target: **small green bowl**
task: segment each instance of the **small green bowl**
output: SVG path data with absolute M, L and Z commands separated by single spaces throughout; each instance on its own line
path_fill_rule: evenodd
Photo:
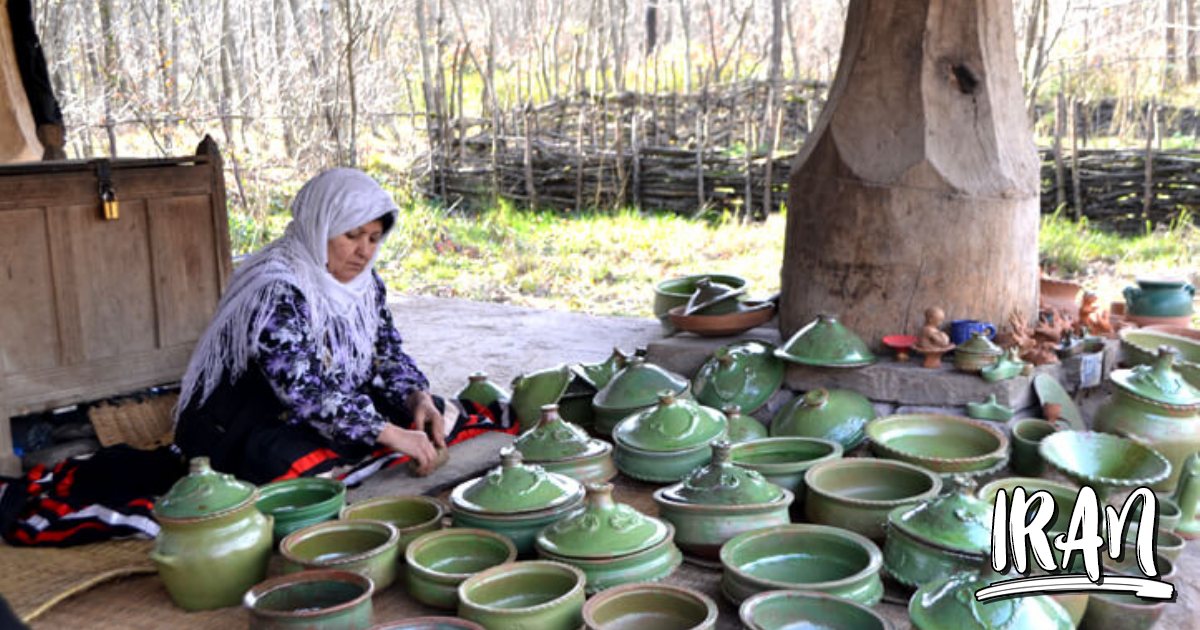
M 717 604 L 708 596 L 689 588 L 655 583 L 636 583 L 611 588 L 593 597 L 584 604 L 583 613 L 585 627 L 589 630 L 708 630 L 715 627 L 718 617 Z
M 769 437 L 733 445 L 730 453 L 731 461 L 739 466 L 758 472 L 769 481 L 793 492 L 795 499 L 790 511 L 797 516 L 803 513 L 806 490 L 804 476 L 808 469 L 824 462 L 843 458 L 844 449 L 841 443 L 831 440 L 807 437 Z
M 459 586 L 459 599 L 458 616 L 481 624 L 489 628 L 537 628 L 541 630 L 575 630 L 582 625 L 582 610 L 585 599 L 585 574 L 575 567 L 551 561 L 528 561 L 503 564 L 484 571 L 469 578 Z
M 433 498 L 416 495 L 381 497 L 354 503 L 343 508 L 340 515 L 341 520 L 359 520 L 364 519 L 381 521 L 393 524 L 400 533 L 399 549 L 401 554 L 414 539 L 426 533 L 441 529 L 446 510 L 441 502 Z
M 293 532 L 308 526 L 336 518 L 345 501 L 345 486 L 340 480 L 312 477 L 303 477 L 266 484 L 260 488 L 256 507 L 261 513 L 274 517 L 273 533 L 276 542 Z
M 399 532 L 393 525 L 379 521 L 361 520 L 333 521 L 316 524 L 290 534 L 281 541 L 279 549 L 288 566 L 285 570 L 320 569 L 338 569 L 358 572 L 372 579 L 377 591 L 381 592 L 393 583 L 397 574 Z
M 824 462 L 809 469 L 805 474 L 806 493 L 805 512 L 808 521 L 842 528 L 856 532 L 874 540 L 883 541 L 889 512 L 899 506 L 916 504 L 938 497 L 943 485 L 940 477 L 920 466 L 895 460 L 862 458 L 847 458 Z
M 358 573 L 339 570 L 312 570 L 278 576 L 259 583 L 248 590 L 243 597 L 243 605 L 250 613 L 249 629 L 264 630 L 321 628 L 328 630 L 353 630 L 370 625 L 373 613 L 372 600 L 374 587 L 370 579 Z
M 830 630 L 892 630 L 893 626 L 890 621 L 865 606 L 843 598 L 810 591 L 777 590 L 763 592 L 753 596 L 743 602 L 739 609 L 739 615 L 743 625 L 751 630 L 786 630 L 798 628 L 818 628 Z
M 418 601 L 433 607 L 453 610 L 458 604 L 458 586 L 470 576 L 494 566 L 514 561 L 517 556 L 517 550 L 507 536 L 482 529 L 456 528 L 427 533 L 412 541 L 405 551 L 407 586 L 410 595 Z

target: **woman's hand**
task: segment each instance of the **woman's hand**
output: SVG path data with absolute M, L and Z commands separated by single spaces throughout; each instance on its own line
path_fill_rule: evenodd
M 409 456 L 417 462 L 418 470 L 431 470 L 437 456 L 434 446 L 424 432 L 417 430 L 407 430 L 388 422 L 377 438 L 377 443 L 398 452 Z
M 427 433 L 431 436 L 433 443 L 438 449 L 445 449 L 445 420 L 443 416 L 438 410 L 431 396 L 427 391 L 415 390 L 407 397 L 407 403 L 413 418 L 413 430 L 425 433 L 427 424 L 429 429 Z

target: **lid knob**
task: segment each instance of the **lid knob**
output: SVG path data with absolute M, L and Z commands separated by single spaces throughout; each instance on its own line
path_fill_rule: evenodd
M 487 381 L 488 377 L 486 372 L 481 371 L 477 371 L 469 375 L 468 379 L 470 383 L 478 383 Z
M 502 468 L 508 469 L 521 466 L 523 462 L 523 456 L 521 452 L 512 446 L 506 446 L 500 450 L 501 464 Z
M 741 409 L 739 405 L 734 404 L 730 404 L 722 407 L 722 411 L 728 418 L 732 418 L 741 415 Z
M 213 472 L 211 467 L 210 458 L 205 456 L 193 457 L 189 462 L 189 474 L 205 474 Z
M 667 406 L 676 402 L 676 395 L 671 390 L 660 390 L 657 394 L 660 406 Z
M 601 510 L 606 510 L 614 508 L 616 504 L 612 497 L 613 485 L 606 482 L 592 482 L 585 485 L 586 495 L 586 501 L 588 505 Z
M 803 402 L 804 406 L 809 407 L 821 407 L 827 403 L 829 396 L 829 391 L 824 388 L 816 388 L 818 389 L 811 390 L 804 395 Z
M 722 465 L 729 464 L 731 460 L 731 444 L 728 440 L 723 439 L 712 442 L 711 446 L 712 452 L 712 465 Z

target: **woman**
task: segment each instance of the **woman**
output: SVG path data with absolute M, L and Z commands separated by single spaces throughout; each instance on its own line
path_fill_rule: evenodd
M 255 483 L 323 473 L 392 452 L 414 459 L 420 472 L 428 472 L 445 446 L 488 429 L 501 429 L 502 409 L 471 408 L 472 416 L 430 394 L 428 380 L 404 351 L 386 303 L 386 288 L 372 268 L 380 245 L 396 222 L 398 207 L 368 175 L 354 169 L 333 169 L 314 177 L 299 191 L 292 204 L 293 219 L 284 235 L 244 261 L 234 275 L 213 320 L 195 350 L 184 377 L 176 419 L 176 443 L 188 457 L 209 456 L 215 468 Z

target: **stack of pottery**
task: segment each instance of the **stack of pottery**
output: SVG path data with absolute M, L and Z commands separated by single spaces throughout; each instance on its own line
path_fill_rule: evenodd
M 594 424 L 594 413 L 592 401 L 596 393 L 610 382 L 615 374 L 626 365 L 630 357 L 622 352 L 619 348 L 614 348 L 612 354 L 603 362 L 592 364 L 574 364 L 569 367 L 576 374 L 559 402 L 559 413 L 566 421 L 585 428 L 591 428 Z
M 975 332 L 967 342 L 958 346 L 955 350 L 953 366 L 960 371 L 971 373 L 979 373 L 984 369 L 997 363 L 1004 352 L 1001 348 L 987 338 L 985 333 Z
M 1184 279 L 1158 279 L 1142 278 L 1137 280 L 1138 287 L 1126 287 L 1123 292 L 1126 302 L 1125 318 L 1140 326 L 1155 325 L 1169 325 L 1188 326 L 1194 310 L 1195 287 Z
M 957 486 L 955 491 L 915 506 L 897 507 L 888 514 L 887 537 L 883 552 L 885 570 L 900 583 L 915 588 L 932 580 L 960 571 L 972 570 L 981 566 L 990 558 L 992 506 L 970 494 L 975 485 L 963 476 L 954 479 Z
M 668 391 L 662 391 L 656 406 L 627 417 L 612 431 L 616 449 L 615 462 L 621 472 L 633 478 L 649 482 L 668 483 L 679 481 L 694 469 L 711 459 L 710 443 L 727 436 L 727 421 L 719 411 L 676 396 Z
M 719 440 L 712 445 L 712 462 L 695 470 L 680 483 L 656 491 L 653 496 L 661 516 L 675 526 L 675 541 L 685 553 L 707 559 L 718 559 L 721 545 L 740 533 L 790 523 L 788 508 L 795 498 L 791 492 L 768 481 L 760 474 L 733 464 L 730 459 L 730 443 Z
M 819 367 L 861 367 L 873 363 L 876 359 L 861 338 L 840 323 L 834 315 L 820 315 L 817 319 L 809 323 L 798 331 L 780 348 L 775 351 L 775 355 L 782 360 L 794 363 Z
M 697 274 L 668 279 L 659 283 L 654 290 L 653 312 L 668 332 L 674 331 L 674 327 L 669 322 L 668 313 L 672 308 L 685 306 L 696 290 L 698 281 L 707 279 L 736 288 L 744 288 L 748 282 L 742 277 L 728 274 Z
M 1067 611 L 1052 599 L 1044 595 L 1017 597 L 979 603 L 974 594 L 1002 577 L 996 575 L 985 576 L 975 571 L 957 573 L 926 583 L 919 588 L 909 601 L 909 615 L 914 627 L 920 630 L 943 630 L 958 629 L 999 630 L 1013 628 L 1035 628 L 1039 630 L 1070 630 L 1075 627 Z
M 583 483 L 607 481 L 617 474 L 612 459 L 612 445 L 602 440 L 590 438 L 582 428 L 564 421 L 559 414 L 559 406 L 554 404 L 543 405 L 541 419 L 537 426 L 519 436 L 513 445 L 522 455 L 525 462 L 538 465 L 549 472 L 564 474 Z
M 575 378 L 575 374 L 567 365 L 560 365 L 555 367 L 524 374 L 515 378 L 512 384 L 513 390 L 511 401 L 511 409 L 520 425 L 522 431 L 528 430 L 534 427 L 540 418 L 540 410 L 543 405 L 558 403 L 567 391 L 570 384 Z
M 830 440 L 840 443 L 845 451 L 853 450 L 866 438 L 865 425 L 876 417 L 875 409 L 868 399 L 856 392 L 848 390 L 829 390 L 818 388 L 798 397 L 780 409 L 771 422 L 769 434 L 773 437 L 803 437 Z
M 744 341 L 717 349 L 712 358 L 702 365 L 692 380 L 692 390 L 698 402 L 711 407 L 720 409 L 730 405 L 737 405 L 743 413 L 752 414 L 765 404 L 781 385 L 784 377 L 784 367 L 781 361 L 774 356 L 774 346 L 758 341 Z
M 641 356 L 630 359 L 627 365 L 613 376 L 611 381 L 594 396 L 593 401 L 595 416 L 594 432 L 605 436 L 610 435 L 617 424 L 630 415 L 650 407 L 656 403 L 660 392 L 667 391 L 676 396 L 685 396 L 690 385 L 687 379 L 653 364 L 647 363 Z
M 1187 457 L 1200 450 L 1200 390 L 1186 382 L 1173 365 L 1179 354 L 1173 349 L 1164 347 L 1159 349 L 1155 363 L 1111 372 L 1110 379 L 1115 388 L 1114 394 L 1097 412 L 1094 423 L 1097 430 L 1127 437 L 1154 449 L 1170 462 L 1172 470 L 1166 479 L 1154 486 L 1154 490 L 1169 491 L 1174 490 Z
M 583 571 L 587 578 L 586 590 L 589 594 L 626 583 L 661 580 L 671 574 L 683 560 L 679 549 L 673 541 L 673 529 L 670 524 L 642 514 L 629 505 L 617 503 L 612 499 L 612 485 L 605 483 L 587 484 L 587 497 L 583 509 L 547 527 L 536 538 L 536 548 L 541 557 L 571 565 Z
M 189 474 L 175 483 L 169 492 L 154 505 L 153 515 L 162 528 L 150 555 L 173 601 L 184 610 L 204 610 L 235 605 L 241 601 L 243 593 L 265 576 L 272 549 L 272 518 L 260 513 L 254 504 L 259 493 L 253 485 L 212 470 L 207 456 L 191 459 Z
M 562 518 L 580 506 L 583 500 L 584 490 L 582 484 L 568 476 L 547 472 L 539 466 L 523 465 L 521 453 L 512 447 L 507 447 L 501 451 L 501 465 L 479 478 L 460 484 L 451 493 L 451 511 L 456 527 L 472 527 L 490 530 L 507 536 L 512 540 L 520 555 L 531 555 L 535 537 L 542 528 Z

